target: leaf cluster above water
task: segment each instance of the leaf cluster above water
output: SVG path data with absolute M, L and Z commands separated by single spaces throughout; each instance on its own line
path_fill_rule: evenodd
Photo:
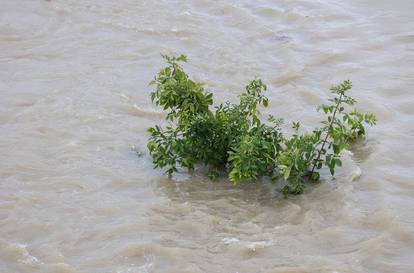
M 280 128 L 284 120 L 271 115 L 264 121 L 260 111 L 260 107 L 268 107 L 269 101 L 265 94 L 267 87 L 260 79 L 254 79 L 245 87 L 245 91 L 240 95 L 238 103 L 227 102 L 213 107 L 213 94 L 205 90 L 203 84 L 192 80 L 184 70 L 181 64 L 187 61 L 186 55 L 173 56 L 163 55 L 167 63 L 166 67 L 161 69 L 150 84 L 155 86 L 155 90 L 151 92 L 151 99 L 154 104 L 161 107 L 167 112 L 166 119 L 169 125 L 162 127 L 157 125 L 148 129 L 149 135 L 148 148 L 155 167 L 165 169 L 169 176 L 183 167 L 191 171 L 199 164 L 205 164 L 209 169 L 209 175 L 212 179 L 224 173 L 228 175 L 230 181 L 235 184 L 256 180 L 263 176 L 269 176 L 275 181 L 285 181 L 281 191 L 285 194 L 302 194 L 307 183 L 320 181 L 320 170 L 325 166 L 334 176 L 335 168 L 342 165 L 341 152 L 345 149 L 349 149 L 351 143 L 366 134 L 366 125 L 372 126 L 376 124 L 376 117 L 370 113 L 361 113 L 355 109 L 356 100 L 347 94 L 353 86 L 349 80 L 331 88 L 333 97 L 326 103 L 317 108 L 325 114 L 325 119 L 311 132 L 300 133 L 300 122 L 293 122 L 293 134 L 286 136 Z

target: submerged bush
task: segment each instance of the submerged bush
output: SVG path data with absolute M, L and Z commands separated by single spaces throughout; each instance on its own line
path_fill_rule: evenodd
M 164 128 L 158 126 L 148 129 L 149 135 L 148 148 L 154 164 L 155 168 L 166 168 L 166 174 L 171 175 L 180 168 L 194 169 L 197 164 L 205 164 L 209 169 L 209 175 L 212 179 L 222 173 L 228 173 L 229 180 L 236 184 L 242 182 L 256 180 L 263 176 L 269 176 L 275 181 L 284 180 L 287 184 L 280 190 L 285 194 L 298 194 L 303 193 L 306 183 L 319 181 L 321 169 L 326 166 L 334 176 L 336 166 L 342 166 L 340 158 L 341 151 L 348 148 L 353 141 L 365 136 L 365 125 L 373 126 L 376 122 L 375 116 L 369 112 L 365 114 L 351 108 L 357 101 L 347 94 L 352 87 L 351 81 L 345 81 L 341 84 L 330 88 L 334 96 L 328 103 L 317 107 L 326 114 L 326 119 L 321 122 L 321 126 L 308 133 L 299 133 L 300 122 L 293 122 L 293 134 L 288 137 L 283 134 L 281 128 L 283 120 L 270 115 L 265 123 L 261 118 L 260 107 L 268 107 L 269 102 L 264 93 L 267 89 L 265 84 L 259 79 L 252 80 L 245 88 L 245 92 L 239 96 L 239 102 L 235 104 L 228 102 L 215 106 L 212 110 L 213 95 L 205 90 L 203 84 L 192 81 L 179 64 L 188 60 L 184 54 L 177 57 L 163 55 L 168 65 L 161 70 L 150 84 L 156 86 L 155 91 L 151 92 L 151 101 L 160 106 L 167 112 L 166 120 L 170 124 Z

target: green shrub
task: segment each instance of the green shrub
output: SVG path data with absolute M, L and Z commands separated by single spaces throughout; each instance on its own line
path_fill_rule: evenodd
M 164 128 L 157 126 L 149 129 L 148 148 L 156 168 L 165 168 L 169 176 L 180 168 L 194 169 L 197 164 L 203 164 L 209 167 L 209 176 L 213 178 L 223 172 L 228 172 L 229 179 L 234 183 L 256 180 L 262 176 L 270 176 L 274 180 L 285 179 L 286 185 L 280 190 L 285 194 L 298 194 L 303 193 L 306 183 L 319 181 L 321 167 L 326 166 L 334 176 L 335 166 L 341 166 L 340 153 L 349 147 L 350 143 L 365 135 L 365 125 L 373 126 L 376 122 L 375 116 L 369 113 L 363 114 L 354 109 L 347 110 L 357 102 L 346 92 L 352 88 L 351 81 L 345 81 L 341 84 L 330 89 L 335 96 L 325 105 L 317 108 L 325 113 L 326 119 L 321 122 L 322 126 L 309 133 L 299 133 L 301 123 L 293 122 L 293 134 L 289 137 L 284 136 L 281 130 L 283 120 L 270 116 L 266 122 L 262 121 L 259 106 L 268 107 L 269 101 L 264 95 L 267 86 L 259 79 L 252 80 L 245 88 L 245 92 L 240 95 L 238 104 L 224 103 L 212 108 L 213 94 L 204 90 L 203 84 L 192 81 L 179 63 L 188 61 L 184 54 L 177 57 L 163 55 L 168 65 L 158 73 L 150 84 L 157 87 L 151 94 L 152 101 L 167 111 L 166 119 L 170 124 Z

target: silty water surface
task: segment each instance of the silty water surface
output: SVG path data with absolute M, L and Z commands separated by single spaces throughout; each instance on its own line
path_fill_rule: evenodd
M 309 1 L 217 1 L 203 0 L 181 1 L 106 1 L 39 1 L 0 0 L 0 262 L 0 273 L 65 272 L 128 272 L 225 273 L 327 272 L 413 272 L 414 264 L 414 170 L 413 124 L 414 106 L 414 2 L 409 0 L 383 1 Z M 188 54 L 191 62 L 185 67 L 195 79 L 206 83 L 209 90 L 214 90 L 215 101 L 235 100 L 250 78 L 260 77 L 269 85 L 270 107 L 263 112 L 286 118 L 286 123 L 300 119 L 305 129 L 311 129 L 320 118 L 314 108 L 329 99 L 329 86 L 349 78 L 354 84 L 352 95 L 358 99 L 360 109 L 375 112 L 379 125 L 368 131 L 368 138 L 344 158 L 345 163 L 333 180 L 325 173 L 324 182 L 308 189 L 305 195 L 283 199 L 272 184 L 265 181 L 234 187 L 224 179 L 212 183 L 202 174 L 187 175 L 183 173 L 170 180 L 159 170 L 154 170 L 146 151 L 146 128 L 163 121 L 163 113 L 150 103 L 148 83 L 163 64 L 159 54 L 171 51 Z M 130 146 L 145 154 L 139 158 Z

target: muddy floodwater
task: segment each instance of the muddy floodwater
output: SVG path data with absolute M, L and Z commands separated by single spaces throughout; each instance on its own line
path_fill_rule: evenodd
M 259 1 L 167 0 L 48 0 L 0 0 L 0 273 L 185 273 L 340 273 L 369 272 L 414 273 L 414 2 L 409 0 L 303 0 Z M 329 98 L 329 87 L 347 78 L 353 81 L 352 95 L 359 101 L 359 109 L 376 113 L 379 125 L 367 131 L 367 138 L 344 155 L 344 166 L 338 170 L 334 180 L 324 171 L 322 183 L 307 188 L 305 195 L 284 198 L 267 179 L 234 187 L 225 179 L 211 181 L 201 172 L 190 174 L 183 172 L 169 179 L 159 170 L 154 170 L 146 149 L 146 128 L 163 122 L 164 113 L 150 103 L 148 83 L 163 65 L 160 53 L 186 53 L 191 61 L 185 67 L 195 80 L 204 82 L 218 103 L 236 99 L 250 79 L 260 77 L 268 86 L 269 107 L 262 112 L 285 118 L 286 123 L 301 119 L 304 129 L 310 130 L 322 118 L 314 109 Z

